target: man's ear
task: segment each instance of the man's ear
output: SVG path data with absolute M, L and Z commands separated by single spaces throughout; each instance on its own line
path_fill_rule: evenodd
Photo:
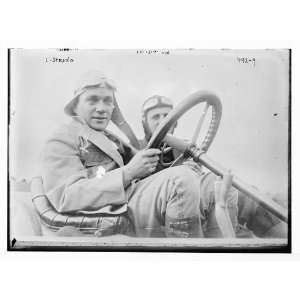
M 74 100 L 74 102 L 72 110 L 74 115 L 79 115 L 77 113 L 77 109 L 80 95 L 79 97 L 78 95 Z
M 112 114 L 111 121 L 118 126 L 121 124 L 126 122 L 124 117 L 121 111 L 115 96 L 113 93 L 114 103 L 114 108 Z

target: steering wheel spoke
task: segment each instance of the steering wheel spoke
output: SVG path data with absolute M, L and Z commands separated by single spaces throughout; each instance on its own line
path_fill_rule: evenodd
M 193 135 L 191 143 L 194 144 L 196 144 L 198 138 L 203 124 L 203 122 L 208 111 L 210 105 L 207 102 L 203 110 L 199 120 L 196 128 Z

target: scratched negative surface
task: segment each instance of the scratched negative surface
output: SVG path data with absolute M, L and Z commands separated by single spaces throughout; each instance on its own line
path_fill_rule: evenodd
M 124 50 L 18 49 L 11 49 L 9 56 L 10 63 L 9 74 L 10 107 L 9 112 L 9 179 L 10 189 L 8 222 L 9 226 L 8 243 L 10 249 L 26 249 L 60 247 L 64 250 L 76 248 L 84 251 L 85 247 L 100 250 L 104 248 L 128 248 L 134 250 L 159 248 L 172 250 L 181 249 L 203 251 L 207 248 L 225 249 L 265 249 L 286 252 L 290 250 L 290 225 L 289 160 L 290 50 L 203 50 L 149 49 Z M 278 217 L 283 221 L 279 236 L 273 234 L 263 235 L 259 222 L 255 223 L 257 233 L 256 237 L 244 241 L 236 237 L 232 239 L 210 238 L 191 239 L 187 238 L 163 238 L 127 237 L 123 234 L 101 238 L 92 235 L 73 238 L 56 236 L 55 230 L 41 227 L 40 220 L 33 207 L 31 199 L 30 184 L 32 178 L 41 175 L 40 159 L 47 139 L 60 125 L 69 122 L 70 117 L 64 114 L 63 108 L 74 93 L 74 87 L 78 77 L 89 70 L 99 70 L 114 82 L 117 88 L 115 95 L 122 113 L 139 140 L 144 139 L 144 130 L 142 124 L 142 103 L 152 95 L 162 95 L 171 99 L 176 107 L 182 105 L 182 101 L 200 91 L 215 95 L 220 101 L 222 108 L 222 114 L 216 135 L 205 155 L 226 170 L 230 170 L 234 178 L 240 178 L 253 193 L 263 195 L 263 206 L 273 213 L 267 222 L 272 222 Z M 174 134 L 181 141 L 191 142 L 197 126 L 202 129 L 194 141 L 196 145 L 200 145 L 209 130 L 214 114 L 209 106 L 205 119 L 199 123 L 206 103 L 201 103 L 187 112 L 179 118 Z M 127 142 L 128 138 L 119 128 L 110 122 L 107 128 Z M 218 173 L 218 167 L 210 168 L 210 161 L 203 159 L 202 170 L 210 173 L 209 169 Z M 200 149 L 192 154 L 204 158 Z M 230 231 L 220 231 L 230 235 Z M 256 199 L 254 203 L 262 203 Z M 243 192 L 245 187 L 242 183 Z

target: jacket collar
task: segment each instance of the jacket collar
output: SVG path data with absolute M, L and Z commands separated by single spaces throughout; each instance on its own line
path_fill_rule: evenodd
M 124 165 L 124 163 L 122 157 L 118 151 L 117 152 L 117 147 L 115 143 L 110 140 L 102 131 L 97 131 L 89 127 L 86 123 L 82 118 L 77 116 L 73 116 L 72 118 L 74 122 L 75 122 L 82 125 L 80 129 L 79 135 L 81 136 L 92 143 L 104 152 L 114 160 L 120 167 Z

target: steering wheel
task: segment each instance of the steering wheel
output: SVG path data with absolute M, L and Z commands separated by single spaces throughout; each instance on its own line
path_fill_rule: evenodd
M 208 130 L 204 139 L 200 146 L 200 150 L 203 152 L 206 152 L 212 143 L 217 132 L 221 120 L 222 110 L 222 105 L 220 100 L 218 96 L 213 93 L 209 91 L 202 90 L 194 93 L 189 96 L 181 102 L 178 106 L 174 108 L 156 129 L 153 134 L 147 146 L 147 149 L 152 148 L 161 148 L 162 150 L 160 161 L 163 166 L 167 167 L 173 164 L 175 162 L 168 163 L 164 163 L 162 158 L 164 154 L 170 151 L 170 147 L 166 147 L 166 143 L 162 145 L 163 140 L 174 123 L 179 120 L 180 117 L 193 107 L 201 103 L 206 103 L 206 105 L 201 116 L 200 117 L 196 128 L 193 135 L 190 145 L 195 145 L 195 144 L 200 133 L 203 121 L 208 110 L 211 105 L 212 111 L 212 115 Z

